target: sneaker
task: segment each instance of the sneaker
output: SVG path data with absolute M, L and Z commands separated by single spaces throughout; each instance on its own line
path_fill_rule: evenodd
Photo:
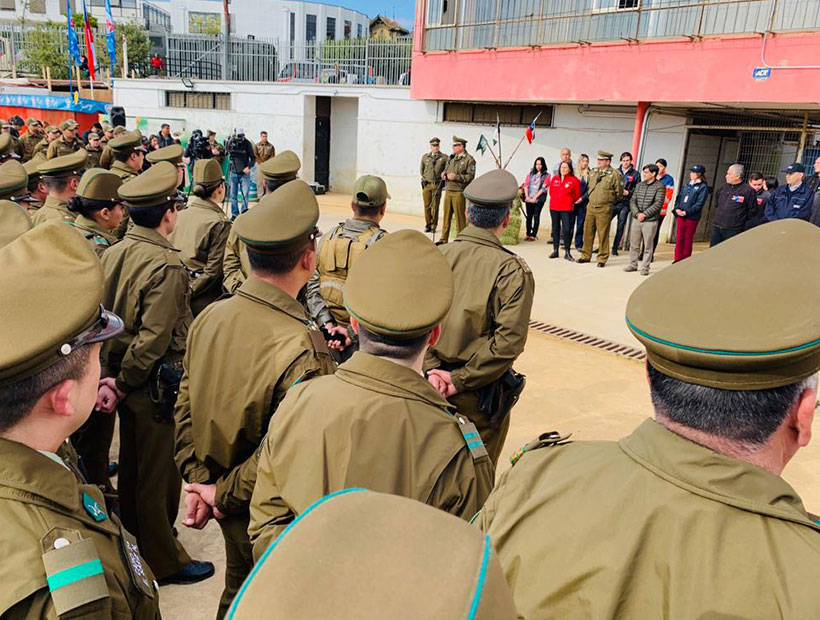
M 159 585 L 168 585 L 172 584 L 187 585 L 197 583 L 211 577 L 215 573 L 213 563 L 204 561 L 191 560 L 187 565 L 177 572 L 158 581 Z
M 624 267 L 623 271 L 628 272 L 634 272 L 638 270 L 638 268 L 637 267 L 630 264 L 625 267 Z
M 649 274 L 649 270 L 647 269 L 643 269 L 642 271 L 641 269 L 640 275 L 644 276 L 648 276 Z

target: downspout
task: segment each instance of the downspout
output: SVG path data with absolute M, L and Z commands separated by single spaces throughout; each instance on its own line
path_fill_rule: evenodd
M 774 22 L 777 0 L 772 0 L 769 21 L 769 26 L 763 34 L 761 53 L 761 63 L 763 67 L 771 70 L 800 69 L 820 69 L 820 65 L 773 66 L 768 64 L 765 57 L 768 37 Z

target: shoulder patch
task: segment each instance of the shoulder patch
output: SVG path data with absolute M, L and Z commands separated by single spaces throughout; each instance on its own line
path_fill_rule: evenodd
M 88 603 L 109 597 L 108 589 L 105 581 L 104 570 L 96 550 L 92 539 L 83 539 L 72 543 L 66 538 L 56 538 L 53 547 L 42 555 L 48 586 L 57 615 L 61 616 Z
M 515 255 L 515 257 L 518 263 L 524 272 L 524 273 L 528 274 L 532 273 L 531 269 L 523 258 L 517 255 Z
M 472 457 L 474 461 L 484 457 L 488 457 L 488 453 L 475 425 L 462 415 L 456 414 L 455 417 L 458 423 L 465 442 L 470 451 Z
M 551 431 L 541 434 L 537 439 L 526 444 L 510 457 L 510 461 L 513 466 L 522 458 L 525 453 L 545 447 L 565 444 L 572 434 L 562 435 L 556 431 Z

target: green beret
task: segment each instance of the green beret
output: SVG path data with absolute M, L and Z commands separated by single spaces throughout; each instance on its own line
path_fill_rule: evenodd
M 28 178 L 28 184 L 30 188 L 33 183 L 39 182 L 41 178 L 41 175 L 39 171 L 39 165 L 42 161 L 32 159 L 23 164 L 23 167 L 27 174 Z
M 36 227 L 0 249 L 0 290 L 5 291 L 0 297 L 0 370 L 0 385 L 9 385 L 48 368 L 77 347 L 109 338 L 122 330 L 122 321 L 114 315 L 100 311 L 103 292 L 103 273 L 101 263 L 85 239 L 69 226 L 56 222 Z
M 125 153 L 137 150 L 145 150 L 142 144 L 142 134 L 137 130 L 130 132 L 125 132 L 121 135 L 109 141 L 108 144 L 112 151 L 119 153 Z
M 406 229 L 383 237 L 358 258 L 350 272 L 344 290 L 345 304 L 351 316 L 371 332 L 401 339 L 415 338 L 429 332 L 444 318 L 452 303 L 454 288 L 452 271 L 443 255 L 425 235 L 417 231 Z
M 87 152 L 84 148 L 67 155 L 57 157 L 41 162 L 38 167 L 41 176 L 46 177 L 57 177 L 80 176 L 84 171 L 87 158 Z
M 281 186 L 273 192 L 265 195 L 256 206 L 239 216 L 234 222 L 233 229 L 239 238 L 251 249 L 257 252 L 267 254 L 280 254 L 299 249 L 318 236 L 316 226 L 319 216 L 319 209 L 315 195 L 308 184 L 300 180 L 295 180 Z
M 86 171 L 79 184 L 77 190 L 77 195 L 90 200 L 105 201 L 114 204 L 121 202 L 118 191 L 123 182 L 121 178 L 116 174 L 101 168 L 93 168 Z
M 172 145 L 155 150 L 146 154 L 146 159 L 152 164 L 162 161 L 167 161 L 175 165 L 181 165 L 182 161 L 184 150 L 180 144 L 172 144 Z
M 14 149 L 15 145 L 13 137 L 10 133 L 2 133 L 0 136 L 0 157 L 17 156 L 13 149 Z
M 0 248 L 4 247 L 29 230 L 33 227 L 31 220 L 25 209 L 14 202 L 7 200 L 0 200 Z
M 18 160 L 10 160 L 0 165 L 0 198 L 7 198 L 22 190 L 28 186 L 28 175 L 24 166 Z
M 61 130 L 75 130 L 80 126 L 75 120 L 71 119 L 67 119 L 60 123 L 59 128 Z
M 454 145 L 457 144 L 461 144 L 462 146 L 466 146 L 467 142 L 467 140 L 459 137 L 455 135 L 453 135 L 452 140 Z
M 198 184 L 205 184 L 214 183 L 223 179 L 222 168 L 216 159 L 200 159 L 195 162 L 193 173 L 193 183 Z
M 283 180 L 295 178 L 301 166 L 299 158 L 294 152 L 287 150 L 280 153 L 261 164 L 259 168 L 261 175 L 267 180 Z
M 391 197 L 387 190 L 384 180 L 379 177 L 370 175 L 365 175 L 358 178 L 355 183 L 352 196 L 353 202 L 362 207 L 374 207 L 384 205 L 387 199 Z
M 440 139 L 437 137 L 433 137 L 435 138 L 430 139 L 429 143 L 432 145 L 436 145 L 436 146 L 440 144 Z
M 754 228 L 704 252 L 667 268 L 642 283 L 632 294 L 627 304 L 626 319 L 629 329 L 646 348 L 649 362 L 660 372 L 688 383 L 729 390 L 760 390 L 795 383 L 816 373 L 820 367 L 820 283 L 820 228 L 801 220 L 786 219 Z
M 478 529 L 451 515 L 409 498 L 354 488 L 336 492 L 318 500 L 278 537 L 261 558 L 233 602 L 229 616 L 235 620 L 310 620 L 323 619 L 344 620 L 413 618 L 418 619 L 514 620 L 517 616 L 512 595 L 489 538 Z
M 612 153 L 606 151 L 600 150 L 599 149 L 597 156 L 598 159 L 612 159 L 613 155 Z
M 508 170 L 496 169 L 475 178 L 463 191 L 464 197 L 476 206 L 487 208 L 502 208 L 510 206 L 518 193 L 519 185 L 514 176 Z
M 177 168 L 169 162 L 158 162 L 140 175 L 131 179 L 120 187 L 118 191 L 119 196 L 127 203 L 129 210 L 164 205 L 177 201 L 178 197 L 177 189 L 178 181 Z

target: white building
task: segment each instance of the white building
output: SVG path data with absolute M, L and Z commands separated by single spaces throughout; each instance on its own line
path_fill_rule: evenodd
M 51 21 L 59 23 L 66 23 L 67 0 L 0 0 L 0 22 L 40 22 Z M 170 17 L 162 7 L 163 2 L 153 4 L 144 0 L 110 0 L 114 22 L 141 22 L 150 30 L 155 30 L 157 26 L 170 26 Z M 97 18 L 103 24 L 105 17 L 105 0 L 85 0 L 89 13 Z M 82 13 L 82 0 L 71 0 L 72 13 Z

